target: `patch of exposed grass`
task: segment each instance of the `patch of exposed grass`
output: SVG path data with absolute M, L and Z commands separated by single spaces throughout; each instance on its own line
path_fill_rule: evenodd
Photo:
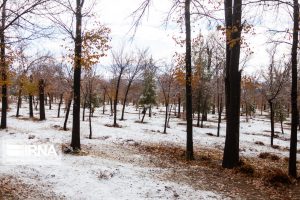
M 259 158 L 264 159 L 269 159 L 273 161 L 277 161 L 280 160 L 280 157 L 274 154 L 267 152 L 262 152 L 264 153 L 260 153 L 258 156 Z

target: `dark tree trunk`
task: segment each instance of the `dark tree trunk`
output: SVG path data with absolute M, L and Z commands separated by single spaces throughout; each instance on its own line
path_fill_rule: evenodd
M 88 94 L 84 95 L 83 109 L 82 117 L 82 121 L 85 121 L 85 112 L 87 99 L 87 95 Z
M 65 118 L 63 129 L 65 131 L 67 131 L 67 124 L 70 110 L 72 102 L 72 96 L 71 96 L 68 102 L 67 107 Z
M 112 98 L 109 98 L 110 104 L 111 116 L 113 116 L 113 105 Z
M 124 120 L 124 116 L 125 108 L 126 104 L 129 91 L 130 87 L 131 87 L 132 81 L 129 81 L 128 86 L 127 86 L 124 98 L 123 103 L 122 111 L 121 120 Z
M 60 116 L 60 113 L 61 105 L 63 101 L 63 94 L 60 95 L 60 100 L 58 106 L 58 111 L 57 118 L 61 117 Z
M 238 166 L 239 162 L 239 134 L 240 112 L 240 98 L 241 72 L 239 71 L 240 51 L 241 25 L 242 4 L 242 0 L 234 0 L 233 11 L 232 8 L 232 0 L 225 0 L 225 8 L 226 28 L 228 32 L 230 27 L 237 27 L 237 31 L 231 31 L 231 38 L 229 39 L 227 38 L 231 46 L 227 46 L 230 48 L 230 52 L 225 52 L 230 54 L 230 63 L 225 67 L 230 67 L 226 71 L 229 76 L 226 76 L 229 86 L 226 91 L 227 93 L 229 102 L 226 103 L 228 107 L 227 114 L 227 118 L 226 135 L 224 151 L 222 166 L 225 168 L 232 168 Z M 232 24 L 228 24 L 229 19 L 228 18 L 232 19 Z
M 6 54 L 5 50 L 6 46 L 5 41 L 5 36 L 4 29 L 2 29 L 0 33 L 0 43 L 1 43 L 0 47 L 0 51 L 1 69 L 2 69 L 1 72 L 3 84 L 2 85 L 2 101 L 1 120 L 1 124 L 0 128 L 2 129 L 6 129 L 7 127 L 7 110 L 8 106 L 7 97 L 7 66 L 8 68 L 6 61 Z M 2 27 L 5 27 L 6 13 L 6 2 L 8 1 L 3 1 L 2 6 L 2 16 L 1 23 Z
M 45 106 L 44 101 L 45 103 L 44 99 L 45 97 L 44 90 L 45 84 L 44 86 L 44 81 L 45 80 L 41 79 L 39 81 L 39 95 L 40 105 L 39 103 L 40 107 L 40 120 L 44 120 L 46 119 L 45 116 Z
M 200 113 L 201 115 L 200 108 L 200 104 L 198 101 L 197 106 L 197 127 L 200 127 Z
M 48 93 L 49 101 L 49 110 L 52 110 L 52 98 L 50 94 L 51 93 Z
M 117 109 L 118 97 L 120 84 L 121 80 L 122 72 L 120 72 L 117 82 L 115 97 L 114 102 L 114 119 L 113 126 L 116 127 L 117 127 Z
M 270 115 L 271 131 L 271 146 L 273 146 L 274 132 L 275 132 L 274 129 L 274 106 L 272 101 L 268 101 L 270 109 Z
M 149 108 L 149 118 L 153 117 L 152 116 L 152 105 L 150 105 Z
M 263 109 L 264 111 L 263 107 L 264 109 L 263 97 L 262 95 L 261 100 L 261 115 L 260 113 L 261 117 L 263 114 Z
M 222 97 L 219 96 L 219 93 L 218 95 L 218 124 L 217 133 L 217 137 L 221 136 L 220 135 L 220 126 L 221 122 L 222 108 Z
M 144 120 L 146 113 L 147 109 L 144 107 L 142 112 L 143 116 L 141 122 L 142 124 L 144 121 Z
M 299 31 L 299 4 L 298 0 L 294 0 L 293 3 L 294 17 L 293 39 L 292 52 L 292 82 L 291 95 L 292 115 L 291 130 L 290 149 L 289 162 L 289 166 L 288 170 L 290 175 L 296 178 L 297 176 L 297 165 L 296 167 L 297 159 L 297 130 L 298 120 L 297 99 L 297 83 L 298 79 L 297 74 L 297 51 L 299 39 L 298 37 Z
M 283 123 L 283 115 L 284 114 L 280 113 L 280 119 L 281 129 L 281 133 L 284 134 Z
M 29 96 L 29 117 L 31 118 L 35 117 L 33 115 L 33 97 L 30 93 Z
M 33 115 L 33 97 L 31 93 L 29 93 L 29 117 L 31 118 L 35 117 Z M 30 83 L 34 82 L 33 81 L 33 78 L 31 74 L 30 76 Z
M 165 118 L 164 129 L 163 133 L 166 134 L 167 125 L 168 113 L 169 106 L 167 103 L 165 106 Z
M 179 95 L 178 100 L 178 118 L 182 117 L 181 116 L 181 98 Z
M 76 0 L 76 28 L 75 45 L 74 56 L 75 54 L 74 63 L 74 83 L 73 88 L 74 94 L 73 92 L 74 97 L 73 108 L 73 116 L 72 131 L 72 135 L 71 146 L 73 150 L 77 150 L 81 148 L 80 141 L 80 91 L 81 73 L 81 69 L 82 47 L 82 29 L 81 31 L 82 25 L 82 14 L 81 12 L 83 4 L 84 1 L 80 0 Z
M 92 139 L 92 120 L 91 122 L 92 114 L 92 101 L 91 103 L 92 97 L 91 91 L 92 92 L 91 90 L 89 93 L 89 128 L 90 132 L 89 135 L 89 139 Z M 91 88 L 91 85 L 90 86 Z
M 171 113 L 172 107 L 173 106 L 172 104 L 169 110 L 168 118 L 167 123 L 167 128 L 170 128 L 169 122 L 171 117 Z
M 103 114 L 105 114 L 105 108 L 106 94 L 106 90 L 104 90 L 103 99 L 103 112 L 102 110 Z
M 186 110 L 187 130 L 186 153 L 186 159 L 188 160 L 192 160 L 194 159 L 193 150 L 193 120 L 192 116 L 193 112 L 192 107 L 192 89 L 191 80 L 192 76 L 191 69 L 191 34 L 190 13 L 190 6 L 191 0 L 185 0 L 185 21 L 186 41 L 186 55 L 185 59 L 186 75 L 186 81 L 185 79 L 186 85 Z
M 21 101 L 22 89 L 20 88 L 18 93 L 18 97 L 17 108 L 16 117 L 17 117 L 21 116 L 19 115 L 19 111 L 21 106 Z M 20 87 L 22 87 L 21 85 Z

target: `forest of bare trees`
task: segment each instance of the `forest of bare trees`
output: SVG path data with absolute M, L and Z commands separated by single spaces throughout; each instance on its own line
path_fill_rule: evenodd
M 81 145 L 83 129 L 81 125 L 88 120 L 89 133 L 88 138 L 92 141 L 102 130 L 94 128 L 100 119 L 95 116 L 105 117 L 110 121 L 104 125 L 114 131 L 126 128 L 128 119 L 135 113 L 135 122 L 146 129 L 149 122 L 162 114 L 159 133 L 166 135 L 171 134 L 178 128 L 171 123 L 184 124 L 185 139 L 180 138 L 185 145 L 184 157 L 188 163 L 198 159 L 196 151 L 201 155 L 202 147 L 195 141 L 195 130 L 201 129 L 205 131 L 213 120 L 216 124 L 209 134 L 216 137 L 218 141 L 222 139 L 222 160 L 218 164 L 221 168 L 234 169 L 241 167 L 241 142 L 242 132 L 240 123 L 249 123 L 257 117 L 268 122 L 268 139 L 270 143 L 266 145 L 274 149 L 279 148 L 276 142 L 280 136 L 288 134 L 289 138 L 287 173 L 291 178 L 297 178 L 297 152 L 297 131 L 300 130 L 298 96 L 299 5 L 298 0 L 286 1 L 225 0 L 216 2 L 192 0 L 170 1 L 171 8 L 167 12 L 164 24 L 175 23 L 182 35 L 174 34 L 174 41 L 181 51 L 174 49 L 174 53 L 169 60 L 156 59 L 149 48 L 130 48 L 130 42 L 125 42 L 118 47 L 112 46 L 113 35 L 109 26 L 95 18 L 94 3 L 86 0 L 47 0 L 11 1 L 3 0 L 0 5 L 1 13 L 0 45 L 1 91 L 1 129 L 13 129 L 9 113 L 14 108 L 14 117 L 21 120 L 25 118 L 34 121 L 48 121 L 49 114 L 54 109 L 62 131 L 71 131 L 70 141 L 64 151 L 73 154 L 81 154 L 89 144 Z M 286 30 L 267 30 L 274 33 L 274 38 L 269 39 L 265 48 L 268 63 L 263 66 L 257 61 L 258 69 L 253 74 L 244 71 L 253 52 L 260 49 L 251 49 L 251 43 L 247 39 L 258 22 L 262 24 L 264 12 L 275 13 L 282 9 L 287 9 L 290 28 Z M 153 9 L 152 0 L 142 0 L 132 12 L 133 24 L 128 34 L 132 34 L 132 41 L 141 28 L 146 14 Z M 62 53 L 48 51 L 35 53 L 31 44 L 36 38 L 52 39 L 61 39 Z M 259 16 L 250 16 L 249 7 L 259 10 Z M 103 66 L 101 62 L 104 57 L 110 57 L 110 64 Z M 201 23 L 209 24 L 209 31 L 201 31 Z M 26 108 L 26 116 L 22 115 L 21 110 Z M 280 134 L 275 128 L 280 126 Z M 288 52 L 282 50 L 283 45 Z

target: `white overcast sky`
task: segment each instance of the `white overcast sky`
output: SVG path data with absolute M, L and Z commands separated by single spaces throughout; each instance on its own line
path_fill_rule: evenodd
M 129 31 L 132 25 L 133 18 L 130 15 L 140 4 L 144 0 L 97 0 L 96 3 L 95 10 L 100 19 L 101 22 L 111 28 L 111 36 L 112 40 L 111 45 L 115 50 L 121 47 L 124 42 L 127 43 L 128 49 L 143 48 L 148 48 L 155 59 L 165 59 L 167 62 L 170 61 L 175 51 L 184 51 L 175 45 L 172 36 L 179 36 L 180 30 L 173 24 L 171 22 L 167 28 L 162 24 L 170 7 L 171 0 L 152 0 L 153 2 L 149 10 L 149 15 L 146 15 L 136 34 L 133 42 L 128 42 L 128 39 L 132 36 L 132 32 Z M 262 16 L 258 16 L 259 9 L 254 10 L 254 9 L 249 8 L 245 10 L 244 15 L 253 16 L 255 23 L 255 35 L 250 35 L 246 36 L 246 40 L 254 53 L 252 56 L 245 69 L 246 73 L 252 73 L 269 64 L 268 55 L 265 51 L 268 47 L 267 41 L 269 36 L 267 30 L 270 28 L 283 30 L 289 27 L 290 23 L 286 23 L 287 15 L 287 9 L 283 9 L 277 16 L 273 13 L 269 13 Z M 61 51 L 60 43 L 62 41 L 52 40 L 45 42 L 40 42 L 36 43 L 38 49 L 42 49 L 57 52 Z M 113 59 L 109 56 L 101 60 L 101 65 L 109 65 Z M 286 55 L 290 54 L 289 50 L 285 47 L 281 49 Z M 201 33 L 208 32 L 202 27 Z M 195 30 L 196 34 L 199 30 Z

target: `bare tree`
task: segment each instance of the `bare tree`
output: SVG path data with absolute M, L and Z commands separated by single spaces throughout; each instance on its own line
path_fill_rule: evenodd
M 127 75 L 127 85 L 125 90 L 125 94 L 123 99 L 123 103 L 122 110 L 121 120 L 124 120 L 124 116 L 125 108 L 129 92 L 132 85 L 132 84 L 136 78 L 138 78 L 141 73 L 140 73 L 145 65 L 145 59 L 147 52 L 147 50 L 143 50 L 145 51 L 139 51 L 135 58 L 133 63 L 130 65 L 128 67 L 126 75 Z
M 166 66 L 163 73 L 158 76 L 158 81 L 163 95 L 165 106 L 165 118 L 164 129 L 163 133 L 168 133 L 166 132 L 168 125 L 168 121 L 169 111 L 170 101 L 173 94 L 174 85 L 175 79 L 175 70 L 173 69 L 173 65 L 169 66 L 171 67 Z
M 114 118 L 113 126 L 116 127 L 118 126 L 117 121 L 117 108 L 119 93 L 120 88 L 121 80 L 126 71 L 132 63 L 132 61 L 133 61 L 131 56 L 125 54 L 124 50 L 124 46 L 118 53 L 116 52 L 112 52 L 113 59 L 113 63 L 111 67 L 114 78 L 115 85 L 114 92 L 114 100 L 113 104 Z
M 271 146 L 273 146 L 274 130 L 274 115 L 275 117 L 274 108 L 275 110 L 274 105 L 284 86 L 288 81 L 289 79 L 289 71 L 290 67 L 289 64 L 283 63 L 280 62 L 275 60 L 277 46 L 276 45 L 269 51 L 270 59 L 270 64 L 266 72 L 262 72 L 262 76 L 264 79 L 264 84 L 262 90 L 265 97 L 266 98 L 269 105 L 270 110 L 271 132 Z

